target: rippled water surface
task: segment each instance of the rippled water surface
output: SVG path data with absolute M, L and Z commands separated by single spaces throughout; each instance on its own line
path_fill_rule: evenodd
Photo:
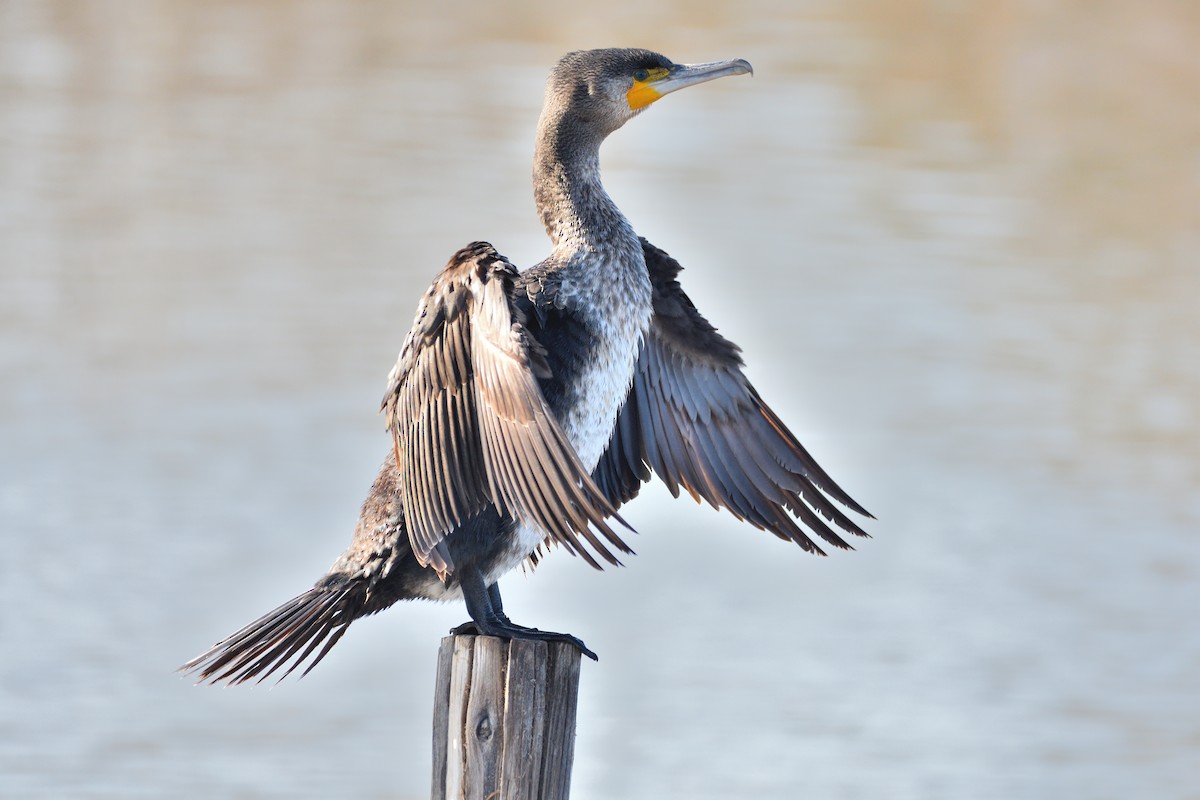
M 578 633 L 602 658 L 584 666 L 573 796 L 580 798 L 1200 798 L 1200 437 L 1200 103 L 1199 18 L 1190 3 L 1093 4 L 1061 2 L 606 3 L 586 14 L 552 3 L 440 5 L 373 2 L 60 4 L 15 0 L 0 4 L 0 792 L 4 797 L 426 797 L 435 646 L 463 608 L 412 604 L 359 623 L 312 676 L 274 688 L 195 689 L 171 670 L 213 641 L 310 584 L 340 552 L 388 440 L 374 409 L 420 292 L 457 246 L 483 237 L 526 266 L 546 253 L 527 182 L 544 75 L 562 51 L 593 46 L 644 44 L 683 62 L 744 56 L 757 72 L 673 95 L 615 135 L 602 153 L 608 188 L 639 231 L 680 259 L 694 302 L 746 351 L 751 380 L 836 478 L 880 518 L 856 552 L 818 560 L 712 511 L 649 489 L 628 511 L 639 553 L 623 570 L 598 573 L 559 552 L 532 576 L 506 579 L 506 607 L 517 621 Z

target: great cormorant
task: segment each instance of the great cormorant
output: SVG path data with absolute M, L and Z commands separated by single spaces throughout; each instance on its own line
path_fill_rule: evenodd
M 503 612 L 497 579 L 524 561 L 538 561 L 543 545 L 558 544 L 594 566 L 619 563 L 615 552 L 632 553 L 615 529 L 624 523 L 616 512 L 655 473 L 677 497 L 680 489 L 811 552 L 821 553 L 808 532 L 839 548 L 849 547 L 833 527 L 858 535 L 866 534 L 828 499 L 870 516 L 825 473 L 760 397 L 742 373 L 739 350 L 701 316 L 677 282 L 680 264 L 637 234 L 600 184 L 599 147 L 606 137 L 666 93 L 721 77 L 752 72 L 744 59 L 683 66 L 643 49 L 606 49 L 568 53 L 551 71 L 537 133 L 533 183 L 537 207 L 554 249 L 544 261 L 521 273 L 488 243 L 476 242 L 457 252 L 423 297 L 381 403 L 394 443 L 362 508 L 351 545 L 312 588 L 220 642 L 180 669 L 197 672 L 201 681 L 237 683 L 309 662 L 305 674 L 328 653 L 353 620 L 407 599 L 464 599 L 472 621 L 455 630 L 503 637 L 569 641 L 596 658 L 576 637 L 515 625 Z

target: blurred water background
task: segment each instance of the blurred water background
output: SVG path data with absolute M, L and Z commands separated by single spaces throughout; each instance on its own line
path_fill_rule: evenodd
M 564 51 L 595 46 L 647 45 L 681 62 L 746 57 L 757 72 L 673 95 L 615 135 L 602 151 L 607 187 L 639 231 L 685 264 L 684 285 L 703 312 L 746 350 L 751 380 L 830 472 L 880 518 L 857 552 L 820 559 L 654 487 L 625 510 L 640 532 L 626 569 L 599 573 L 558 552 L 532 576 L 505 580 L 506 607 L 516 621 L 579 634 L 602 658 L 584 666 L 573 796 L 580 798 L 1200 798 L 1200 353 L 1200 6 L 1168 0 L 1129 3 L 899 0 L 605 3 L 583 11 L 558 2 L 3 2 L 0 20 L 0 796 L 17 798 L 304 797 L 427 797 L 431 693 L 437 640 L 466 616 L 461 606 L 406 605 L 358 624 L 313 675 L 273 688 L 199 689 L 172 673 L 177 664 L 312 582 L 341 550 L 388 441 L 375 407 L 421 291 L 459 245 L 485 238 L 522 266 L 547 252 L 528 189 L 532 137 L 547 69 Z

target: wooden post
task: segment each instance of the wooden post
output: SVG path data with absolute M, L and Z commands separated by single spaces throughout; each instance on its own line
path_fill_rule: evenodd
M 501 639 L 487 636 L 450 636 L 443 639 L 439 650 L 433 721 L 433 800 L 565 800 L 569 797 L 581 655 L 578 649 L 567 643 Z

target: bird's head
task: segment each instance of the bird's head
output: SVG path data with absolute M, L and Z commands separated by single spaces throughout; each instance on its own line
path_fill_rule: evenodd
M 666 94 L 694 85 L 725 76 L 752 73 L 752 67 L 747 61 L 740 59 L 699 64 L 675 64 L 664 56 L 648 50 L 613 48 L 571 52 L 564 56 L 551 71 L 547 85 L 543 117 L 551 116 L 583 126 L 602 139 Z

